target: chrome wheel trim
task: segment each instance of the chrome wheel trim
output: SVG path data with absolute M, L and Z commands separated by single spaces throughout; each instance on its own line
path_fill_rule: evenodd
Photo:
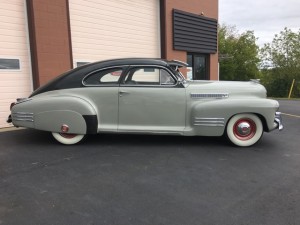
M 235 122 L 233 129 L 234 134 L 238 139 L 243 140 L 248 140 L 252 138 L 255 135 L 256 131 L 256 125 L 254 121 L 248 118 L 242 118 Z
M 253 145 L 258 142 L 261 137 L 263 133 L 263 127 L 262 123 L 260 119 L 257 115 L 253 114 L 247 114 L 238 114 L 233 116 L 229 121 L 226 128 L 226 134 L 229 140 L 235 145 L 243 147 L 247 147 Z

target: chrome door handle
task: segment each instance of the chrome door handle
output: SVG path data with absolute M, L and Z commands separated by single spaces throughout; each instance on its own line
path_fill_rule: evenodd
M 122 97 L 124 93 L 125 94 L 129 94 L 129 92 L 125 91 L 119 91 L 119 96 Z

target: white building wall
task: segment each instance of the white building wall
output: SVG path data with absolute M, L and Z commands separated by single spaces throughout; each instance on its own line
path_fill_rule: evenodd
M 159 11 L 159 0 L 89 0 L 85 1 L 79 0 L 69 0 L 71 30 L 74 68 L 77 62 L 90 62 L 113 58 L 128 57 L 160 57 L 160 31 L 159 22 L 160 18 Z
M 10 112 L 9 107 L 11 102 L 15 102 L 16 98 L 28 97 L 32 90 L 31 70 L 30 61 L 29 47 L 27 25 L 26 4 L 25 0 L 0 0 L 0 59 L 20 59 L 20 70 L 11 70 L 0 68 L 0 128 L 10 126 L 5 122 Z

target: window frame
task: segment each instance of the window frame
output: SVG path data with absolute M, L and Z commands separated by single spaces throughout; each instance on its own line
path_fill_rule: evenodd
M 11 60 L 9 59 L 14 60 L 18 60 L 19 64 L 19 68 L 17 69 L 0 69 L 0 72 L 11 72 L 9 71 L 13 72 L 18 71 L 22 71 L 22 65 L 20 57 L 16 57 L 12 56 L 13 57 L 2 56 L 4 57 L 0 56 L 0 59 L 6 59 Z
M 94 70 L 90 72 L 86 75 L 84 77 L 82 80 L 82 85 L 86 87 L 100 87 L 98 86 L 107 87 L 115 87 L 120 85 L 120 82 L 122 79 L 124 72 L 125 72 L 129 71 L 125 68 L 128 67 L 123 65 L 121 66 L 114 66 L 102 68 Z M 116 82 L 117 83 L 109 83 L 91 84 L 86 84 L 85 81 L 89 76 L 91 76 L 96 73 L 102 71 L 112 69 L 114 68 L 117 68 L 123 71 L 122 72 L 119 78 Z
M 125 74 L 122 74 L 122 78 L 120 81 L 120 86 L 125 87 L 166 87 L 166 88 L 170 87 L 174 87 L 178 86 L 178 82 L 179 83 L 177 78 L 171 71 L 171 70 L 166 67 L 158 65 L 129 65 L 131 66 L 127 69 Z M 165 70 L 174 80 L 176 82 L 173 84 L 162 84 L 160 80 L 159 83 L 160 84 L 154 84 L 156 85 L 150 84 L 126 84 L 124 83 L 127 76 L 130 71 L 137 68 L 143 68 L 147 67 L 156 68 Z
M 193 71 L 192 74 L 192 80 L 200 80 L 198 79 L 194 79 L 196 78 L 195 69 L 195 57 L 200 56 L 200 57 L 204 57 L 205 61 L 205 75 L 204 73 L 205 79 L 199 79 L 202 80 L 210 80 L 210 55 L 205 53 L 199 53 L 191 52 L 187 52 L 187 62 L 189 54 L 192 58 L 192 66 L 191 66 Z

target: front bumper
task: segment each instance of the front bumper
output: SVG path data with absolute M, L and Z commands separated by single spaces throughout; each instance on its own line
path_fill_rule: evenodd
M 283 125 L 282 121 L 281 112 L 276 112 L 275 115 L 275 121 L 273 121 L 277 124 L 276 128 L 280 131 L 283 130 Z

